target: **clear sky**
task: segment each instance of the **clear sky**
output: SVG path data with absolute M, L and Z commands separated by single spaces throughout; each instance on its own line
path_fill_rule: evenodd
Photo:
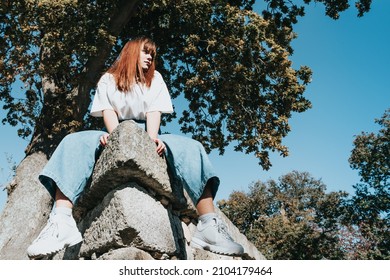
M 283 142 L 290 149 L 290 156 L 286 158 L 276 155 L 271 156 L 272 167 L 267 172 L 261 169 L 254 156 L 235 152 L 228 148 L 224 156 L 219 156 L 217 152 L 212 152 L 210 157 L 221 180 L 221 185 L 216 200 L 227 198 L 233 190 L 247 191 L 253 181 L 275 179 L 293 170 L 308 171 L 315 179 L 321 179 L 329 191 L 344 190 L 353 194 L 352 186 L 360 180 L 357 171 L 351 169 L 348 162 L 354 137 L 363 131 L 376 132 L 379 128 L 374 122 L 375 118 L 380 118 L 388 107 L 390 108 L 389 70 L 390 60 L 389 46 L 390 42 L 390 1 L 373 0 L 371 11 L 362 18 L 356 18 L 357 11 L 353 6 L 346 12 L 342 13 L 340 19 L 335 21 L 325 16 L 323 5 L 313 4 L 307 7 L 306 17 L 301 18 L 295 29 L 298 37 L 293 44 L 295 52 L 291 58 L 296 69 L 303 64 L 313 69 L 313 80 L 304 95 L 313 103 L 313 108 L 301 114 L 294 114 L 290 122 L 292 130 Z M 17 137 L 16 129 L 6 125 L 1 127 L 0 148 L 0 185 L 9 180 L 9 166 L 6 156 L 10 156 L 17 165 L 24 156 L 24 150 L 29 141 Z M 0 210 L 3 209 L 6 198 L 6 192 L 0 189 Z M 169 130 L 178 133 L 178 128 L 172 123 Z M 5 114 L 1 111 L 0 118 Z

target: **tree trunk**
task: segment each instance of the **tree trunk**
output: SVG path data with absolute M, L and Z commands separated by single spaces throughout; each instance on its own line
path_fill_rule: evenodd
M 42 153 L 35 153 L 28 156 L 21 162 L 16 171 L 16 174 L 13 180 L 7 187 L 8 198 L 5 207 L 0 216 L 0 259 L 16 260 L 17 259 L 27 259 L 26 249 L 45 224 L 51 209 L 51 200 L 49 194 L 42 186 L 38 180 L 38 174 L 46 163 L 48 158 Z
M 26 149 L 26 156 L 18 166 L 14 179 L 7 187 L 8 199 L 0 218 L 0 259 L 27 259 L 26 249 L 36 237 L 46 223 L 53 202 L 47 191 L 38 180 L 38 176 L 55 148 L 63 137 L 67 134 L 81 129 L 83 119 L 88 109 L 90 92 L 95 87 L 100 75 L 104 71 L 105 63 L 111 51 L 112 45 L 108 42 L 102 42 L 98 47 L 100 51 L 99 56 L 91 57 L 87 63 L 78 87 L 67 93 L 72 97 L 63 99 L 59 102 L 72 100 L 60 108 L 52 110 L 58 100 L 58 93 L 62 89 L 42 76 L 42 87 L 45 97 L 45 103 L 40 117 L 35 124 L 34 132 L 29 145 Z M 122 0 L 118 5 L 118 9 L 114 9 L 108 31 L 110 35 L 117 37 L 126 23 L 128 22 L 135 10 L 137 0 Z M 64 119 L 63 110 L 64 106 L 72 111 L 71 115 Z

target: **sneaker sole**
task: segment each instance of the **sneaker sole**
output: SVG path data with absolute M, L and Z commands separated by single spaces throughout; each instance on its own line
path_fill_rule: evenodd
M 81 235 L 79 236 L 70 242 L 65 243 L 62 247 L 46 253 L 38 254 L 27 254 L 30 259 L 41 259 L 52 256 L 53 255 L 57 253 L 66 248 L 71 247 L 83 241 Z
M 238 250 L 240 251 L 234 250 L 227 250 L 227 248 L 217 246 L 209 244 L 197 238 L 193 238 L 191 242 L 191 247 L 195 248 L 200 249 L 206 250 L 214 253 L 219 254 L 231 256 L 240 256 L 244 253 L 243 250 Z

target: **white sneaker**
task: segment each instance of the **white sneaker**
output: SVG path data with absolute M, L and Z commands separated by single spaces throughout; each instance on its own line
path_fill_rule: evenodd
M 81 242 L 82 238 L 81 234 L 78 229 L 75 220 L 71 217 L 65 217 L 62 215 L 57 215 L 52 213 L 46 225 L 43 229 L 39 235 L 27 249 L 27 254 L 29 258 L 40 258 L 44 257 L 49 256 L 61 250 L 66 247 L 75 245 Z
M 227 231 L 226 225 L 222 221 L 219 217 L 213 217 L 204 224 L 200 220 L 198 223 L 197 228 L 192 238 L 191 243 L 191 247 L 207 250 L 218 254 L 233 255 L 242 255 L 244 251 L 243 247 L 239 244 L 234 241 Z

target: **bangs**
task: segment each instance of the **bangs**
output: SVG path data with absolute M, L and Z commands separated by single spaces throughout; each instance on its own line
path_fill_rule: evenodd
M 152 42 L 148 40 L 144 44 L 143 49 L 145 52 L 146 53 L 151 55 L 154 60 L 156 53 L 156 45 Z

